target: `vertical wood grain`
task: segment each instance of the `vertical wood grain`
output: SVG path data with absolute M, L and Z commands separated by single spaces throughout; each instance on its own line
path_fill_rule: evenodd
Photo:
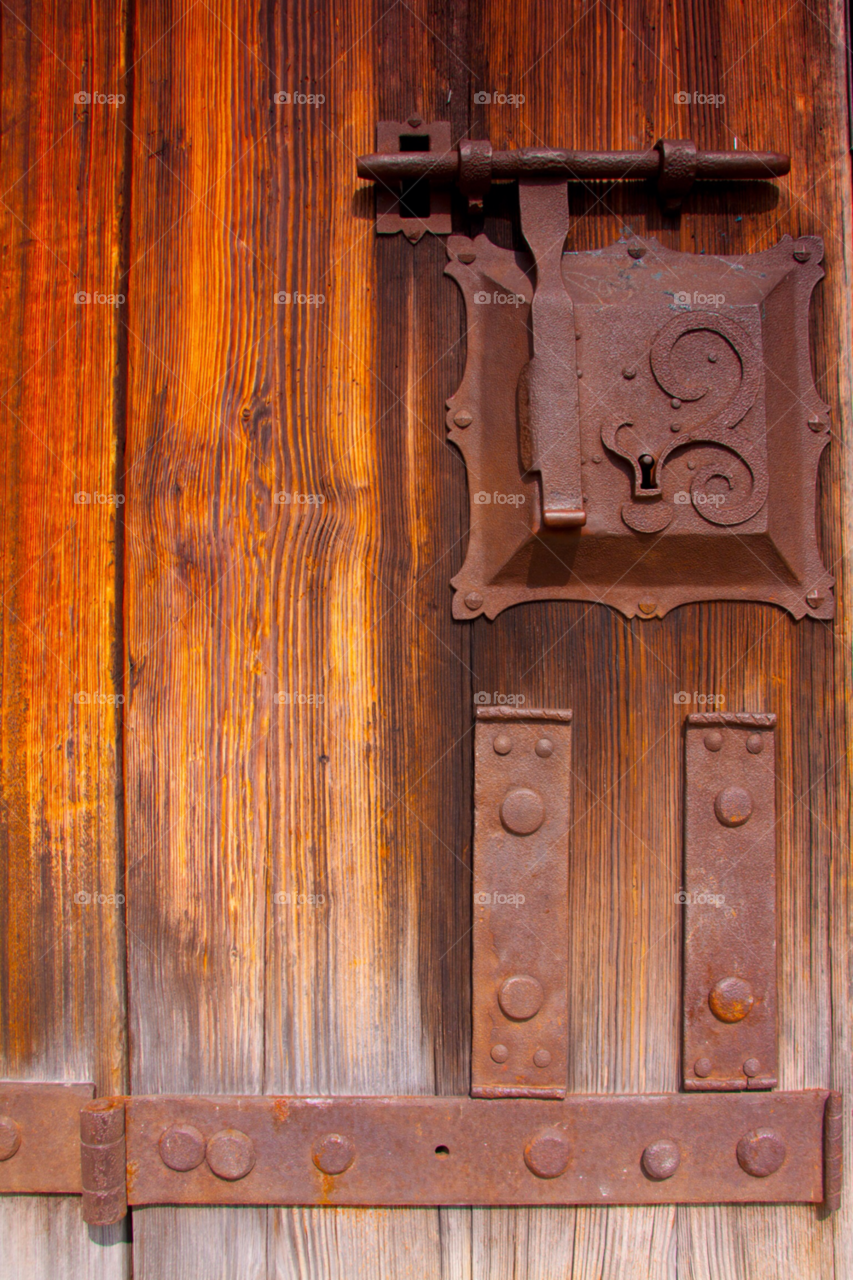
M 0 164 L 0 221 L 4 253 L 0 294 L 0 487 L 0 877 L 0 1049 L 4 1078 L 93 1081 L 101 1093 L 125 1089 L 123 885 L 119 828 L 121 668 L 116 654 L 120 609 L 120 537 L 116 495 L 121 493 L 122 381 L 121 307 L 101 300 L 122 293 L 122 233 L 126 176 L 123 119 L 128 104 L 77 103 L 76 93 L 121 94 L 125 52 L 121 5 L 97 2 L 4 7 L 0 18 L 2 105 Z M 119 1278 L 127 1274 L 128 1255 L 122 1229 L 91 1233 L 80 1218 L 79 1199 L 11 1197 L 0 1202 L 2 1276 Z M 77 293 L 91 294 L 91 302 L 74 302 Z
M 282 288 L 326 297 L 322 307 L 287 309 L 279 333 L 281 488 L 324 497 L 322 504 L 281 509 L 274 562 L 277 672 L 272 783 L 270 926 L 267 935 L 267 1090 L 274 1093 L 457 1093 L 467 1091 L 470 870 L 468 634 L 450 619 L 448 581 L 461 561 L 465 492 L 463 466 L 445 444 L 444 400 L 461 374 L 460 304 L 443 272 L 444 245 L 429 235 L 413 249 L 404 238 L 375 238 L 372 194 L 354 180 L 356 155 L 372 150 L 377 119 L 446 118 L 446 96 L 467 79 L 459 29 L 463 13 L 367 3 L 280 13 L 280 90 L 324 95 L 318 109 L 281 110 L 277 117 L 284 198 L 278 263 Z M 271 1254 L 282 1275 L 351 1277 L 439 1275 L 451 1246 L 436 1211 L 294 1210 L 272 1212 Z
M 273 151 L 268 7 L 234 4 L 139 6 L 136 17 L 129 329 L 130 370 L 127 487 L 126 660 L 127 664 L 126 771 L 128 822 L 128 937 L 133 1091 L 261 1093 L 264 1086 L 264 951 L 270 782 L 268 764 L 273 672 L 270 545 L 275 531 L 276 437 L 271 356 L 277 320 L 271 254 L 277 207 L 277 175 Z M 266 1209 L 145 1209 L 134 1213 L 135 1271 L 145 1276 L 260 1279 L 266 1276 Z

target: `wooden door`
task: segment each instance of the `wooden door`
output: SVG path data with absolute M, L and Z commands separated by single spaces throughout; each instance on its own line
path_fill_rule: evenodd
M 477 690 L 509 691 L 575 712 L 570 894 L 570 1090 L 648 1093 L 679 1087 L 680 690 L 717 693 L 727 706 L 778 713 L 780 1086 L 853 1089 L 850 1064 L 849 679 L 850 184 L 844 15 L 840 3 L 518 3 L 333 0 L 326 4 L 46 2 L 2 6 L 2 591 L 2 1074 L 13 1079 L 93 1080 L 99 1093 L 463 1094 L 469 1085 L 473 697 Z M 625 226 L 687 252 L 733 253 L 771 246 L 784 233 L 824 236 L 827 274 L 816 295 L 812 333 L 816 384 L 833 409 L 832 443 L 821 470 L 820 539 L 840 600 L 835 623 L 797 622 L 773 606 L 721 604 L 681 607 L 660 621 L 628 620 L 604 607 L 539 602 L 465 625 L 451 620 L 449 580 L 463 560 L 468 517 L 465 467 L 445 438 L 444 406 L 464 367 L 463 313 L 438 238 L 374 237 L 372 193 L 355 178 L 355 156 L 373 149 L 375 123 L 418 113 L 497 146 L 647 147 L 659 136 L 691 136 L 704 148 L 771 147 L 793 156 L 775 197 L 751 188 L 695 191 L 680 220 L 665 220 L 644 189 L 615 186 L 575 198 L 569 248 L 606 246 Z M 352 1277 L 549 1280 L 559 1277 L 846 1277 L 853 1271 L 850 1193 L 832 1218 L 809 1206 L 512 1209 L 140 1208 L 123 1227 L 86 1230 L 75 1199 L 3 1199 L 0 1276 L 211 1280 Z M 476 91 L 524 97 L 520 105 L 476 104 Z M 282 91 L 316 100 L 274 104 Z

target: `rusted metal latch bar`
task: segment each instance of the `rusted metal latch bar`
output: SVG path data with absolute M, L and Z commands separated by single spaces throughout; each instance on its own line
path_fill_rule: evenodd
M 531 471 L 540 475 L 542 523 L 547 530 L 577 529 L 587 522 L 583 499 L 581 434 L 575 325 L 572 300 L 563 282 L 562 259 L 569 228 L 567 186 L 569 179 L 655 179 L 666 210 L 675 213 L 696 179 L 768 179 L 789 172 L 789 156 L 770 152 L 700 152 L 690 139 L 661 139 L 652 150 L 641 152 L 581 152 L 542 148 L 493 152 L 488 141 L 463 141 L 453 149 L 447 122 L 424 124 L 419 116 L 406 122 L 380 122 L 376 135 L 383 152 L 358 158 L 358 176 L 377 182 L 377 233 L 392 234 L 402 230 L 415 242 L 425 230 L 447 235 L 452 227 L 446 186 L 457 183 L 472 212 L 480 212 L 493 179 L 518 179 L 522 232 L 535 258 L 536 280 L 530 311 L 533 351 L 528 370 L 529 425 L 532 448 Z M 428 206 L 422 209 L 406 192 L 421 185 Z
M 97 1226 L 120 1220 L 128 1205 L 179 1204 L 348 1206 L 645 1204 L 674 1203 L 821 1203 L 837 1209 L 841 1183 L 841 1095 L 826 1091 L 598 1096 L 571 1095 L 560 1101 L 531 1098 L 485 1100 L 457 1097 L 266 1097 L 136 1096 L 89 1101 L 92 1085 L 0 1083 L 0 1194 L 82 1194 L 84 1219 Z

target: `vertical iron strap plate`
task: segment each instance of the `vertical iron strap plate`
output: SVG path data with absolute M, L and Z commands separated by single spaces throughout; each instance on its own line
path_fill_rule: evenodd
M 776 991 L 775 716 L 770 714 L 708 713 L 689 715 L 686 732 L 686 754 L 684 904 L 683 1083 L 687 1090 L 767 1089 L 776 1086 Z
M 567 1085 L 568 854 L 571 711 L 482 706 L 477 708 L 475 747 L 475 785 L 472 1096 L 481 1098 L 522 1097 L 564 1098 Z
M 80 1145 L 80 1110 L 94 1096 L 94 1085 L 89 1083 L 72 1084 L 8 1081 L 0 1081 L 0 1195 L 10 1193 L 43 1194 L 80 1194 L 82 1189 Z

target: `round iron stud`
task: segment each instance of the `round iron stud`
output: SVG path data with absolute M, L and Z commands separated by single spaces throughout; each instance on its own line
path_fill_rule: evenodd
M 533 977 L 526 975 L 514 975 L 506 980 L 499 989 L 498 1000 L 503 1013 L 513 1021 L 526 1021 L 534 1017 L 540 1009 L 544 1000 L 544 991 L 540 983 Z
M 569 1163 L 571 1152 L 568 1140 L 563 1132 L 557 1129 L 548 1129 L 540 1132 L 524 1148 L 524 1160 L 530 1171 L 538 1177 L 548 1179 L 558 1177 L 566 1171 Z
M 236 1181 L 245 1177 L 254 1166 L 255 1158 L 253 1143 L 245 1133 L 236 1129 L 224 1129 L 214 1134 L 207 1144 L 206 1156 L 209 1167 L 216 1176 L 226 1181 Z
M 190 1171 L 201 1164 L 205 1156 L 206 1141 L 203 1135 L 193 1124 L 177 1123 L 165 1130 L 159 1141 L 159 1148 L 161 1159 L 166 1166 L 178 1172 Z
M 759 1129 L 744 1135 L 737 1144 L 737 1160 L 743 1170 L 752 1177 L 766 1177 L 776 1172 L 786 1160 L 786 1148 L 778 1134 L 768 1129 Z
M 350 1166 L 355 1158 L 356 1151 L 354 1141 L 347 1135 L 330 1133 L 325 1135 L 315 1143 L 312 1155 L 315 1164 L 320 1171 L 329 1175 L 339 1175 L 346 1171 Z
M 680 1150 L 675 1143 L 668 1139 L 661 1139 L 646 1147 L 641 1158 L 642 1167 L 649 1178 L 659 1181 L 663 1181 L 673 1176 L 679 1167 L 681 1158 Z

